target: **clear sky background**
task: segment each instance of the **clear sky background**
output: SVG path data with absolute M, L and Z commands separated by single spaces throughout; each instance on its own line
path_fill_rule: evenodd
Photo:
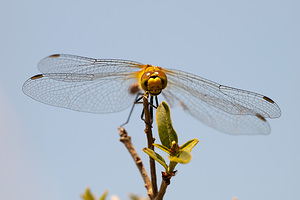
M 65 53 L 98 58 L 121 58 L 187 71 L 223 84 L 264 94 L 275 100 L 282 109 L 282 118 L 269 120 L 273 131 L 267 136 L 232 136 L 217 131 L 204 125 L 178 108 L 172 109 L 172 119 L 181 144 L 189 139 L 198 138 L 200 142 L 192 152 L 193 156 L 191 163 L 178 166 L 178 174 L 172 180 L 164 199 L 188 199 L 229 200 L 236 195 L 241 200 L 265 200 L 300 199 L 300 134 L 299 130 L 300 68 L 300 3 L 296 0 L 276 1 L 272 0 L 236 1 L 138 1 L 134 0 L 110 1 L 61 1 L 13 0 L 0 2 L 0 22 L 1 26 L 0 49 L 1 64 L 0 71 L 0 199 L 51 200 L 78 200 L 88 185 L 98 196 L 106 189 L 124 199 L 128 199 L 127 194 L 131 192 L 147 196 L 139 173 L 123 144 L 119 142 L 117 127 L 127 118 L 129 109 L 119 113 L 101 115 L 85 113 L 49 106 L 35 101 L 22 93 L 22 85 L 26 79 L 38 73 L 37 64 L 40 59 L 55 53 Z M 147 166 L 149 162 L 141 149 L 146 146 L 143 123 L 140 119 L 141 107 L 137 105 L 127 129 L 139 154 Z M 164 169 L 158 165 L 158 174 Z

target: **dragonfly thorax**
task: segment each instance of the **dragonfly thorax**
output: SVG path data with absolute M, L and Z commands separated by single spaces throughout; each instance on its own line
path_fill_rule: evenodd
M 164 72 L 160 70 L 155 70 L 151 71 L 146 71 L 141 77 L 141 86 L 144 90 L 148 92 L 152 95 L 154 96 L 159 95 L 162 91 L 167 85 L 167 78 Z

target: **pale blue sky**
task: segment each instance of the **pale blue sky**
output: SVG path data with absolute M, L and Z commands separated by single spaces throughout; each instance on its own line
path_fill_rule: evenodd
M 126 200 L 129 192 L 146 195 L 142 180 L 131 158 L 119 140 L 117 128 L 127 117 L 129 110 L 118 113 L 103 115 L 85 113 L 49 106 L 35 101 L 23 94 L 21 88 L 26 79 L 38 73 L 37 64 L 39 60 L 53 53 L 65 53 L 98 58 L 120 58 L 187 71 L 223 84 L 264 94 L 275 100 L 282 109 L 282 118 L 269 120 L 273 131 L 267 136 L 232 136 L 221 133 L 204 125 L 183 112 L 181 108 L 172 109 L 172 118 L 181 143 L 193 138 L 198 138 L 199 143 L 192 152 L 193 156 L 191 164 L 178 166 L 178 175 L 171 180 L 165 199 L 192 199 L 229 200 L 236 195 L 241 200 L 265 200 L 300 199 L 300 161 L 299 106 L 300 24 L 300 2 L 295 0 L 279 1 L 256 0 L 252 1 L 132 1 L 57 1 L 17 1 L 1 1 L 0 12 L 1 27 L 0 48 L 1 61 L 0 72 L 0 199 L 51 200 L 76 200 L 88 185 L 98 196 L 106 189 Z M 147 158 L 141 150 L 146 144 L 140 117 L 141 107 L 135 109 L 127 129 L 132 138 L 138 152 L 147 165 Z M 157 172 L 163 171 L 162 167 L 158 166 Z

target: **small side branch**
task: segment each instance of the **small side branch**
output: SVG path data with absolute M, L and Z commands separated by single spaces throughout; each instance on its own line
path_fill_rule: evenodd
M 151 198 L 149 199 L 153 199 L 153 191 L 151 182 L 146 170 L 145 169 L 142 162 L 135 149 L 131 142 L 131 138 L 127 133 L 127 132 L 123 127 L 119 127 L 119 130 L 120 140 L 125 146 L 129 152 L 133 159 L 136 164 L 137 167 L 140 172 L 141 175 L 145 184 L 145 188 L 147 189 L 148 195 Z

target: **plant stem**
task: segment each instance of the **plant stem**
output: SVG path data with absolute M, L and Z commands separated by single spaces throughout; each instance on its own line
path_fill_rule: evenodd
M 158 191 L 156 198 L 155 196 L 154 200 L 162 200 L 168 186 L 169 185 L 165 182 L 167 181 L 162 180 L 159 192 Z
M 148 98 L 149 94 L 148 95 L 147 91 L 143 97 L 143 106 L 145 117 L 145 128 L 144 132 L 145 132 L 147 136 L 148 148 L 152 150 L 154 150 L 154 145 L 153 147 L 154 139 L 152 133 L 152 127 L 150 115 L 149 106 L 149 102 Z M 149 157 L 150 166 L 151 178 L 153 194 L 153 196 L 154 198 L 157 194 L 157 183 L 156 174 L 155 161 L 153 158 Z
M 171 180 L 172 176 L 175 176 L 176 172 L 174 171 L 175 167 L 178 163 L 176 162 L 172 162 L 172 161 L 169 163 L 168 172 L 162 172 L 162 180 L 161 184 L 160 189 L 157 194 L 157 196 L 155 196 L 154 200 L 162 200 L 165 194 L 167 188 L 170 183 L 170 178 Z

